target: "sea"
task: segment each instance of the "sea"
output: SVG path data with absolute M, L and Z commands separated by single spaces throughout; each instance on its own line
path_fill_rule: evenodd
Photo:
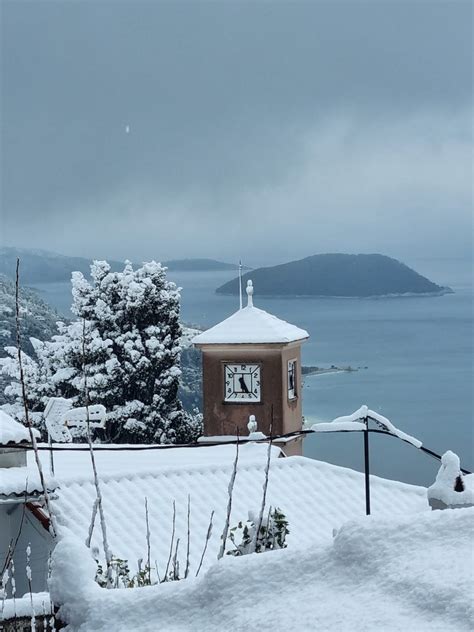
M 330 421 L 336 417 L 350 414 L 364 404 L 385 416 L 398 428 L 422 441 L 425 447 L 439 454 L 451 450 L 457 453 L 464 468 L 474 472 L 473 395 L 473 290 L 471 261 L 452 259 L 417 259 L 406 263 L 438 284 L 451 287 L 455 293 L 434 297 L 398 297 L 365 299 L 323 298 L 259 298 L 257 285 L 254 295 L 255 305 L 308 331 L 311 337 L 303 346 L 303 365 L 320 367 L 350 366 L 358 370 L 305 376 L 302 392 L 304 417 L 311 422 Z M 182 287 L 182 322 L 206 328 L 219 322 L 238 309 L 238 297 L 216 295 L 215 288 L 235 276 L 235 272 L 170 272 L 168 277 Z M 374 475 L 420 485 L 431 485 L 440 466 L 437 460 L 394 437 L 370 434 L 370 472 Z M 311 435 L 304 440 L 304 456 L 364 471 L 363 433 L 338 433 Z M 35 284 L 43 298 L 66 316 L 70 315 L 71 291 L 69 283 Z

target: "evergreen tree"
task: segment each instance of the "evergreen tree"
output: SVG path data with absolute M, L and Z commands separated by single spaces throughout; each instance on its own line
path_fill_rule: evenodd
M 80 272 L 73 273 L 72 285 L 73 297 L 72 309 L 78 319 L 70 324 L 58 324 L 59 333 L 46 343 L 36 341 L 35 349 L 43 382 L 31 380 L 32 399 L 38 407 L 45 405 L 48 398 L 53 395 L 71 398 L 75 405 L 84 405 L 84 379 L 83 364 L 85 360 L 90 403 L 104 404 L 107 411 L 105 435 L 107 440 L 126 442 L 186 442 L 196 438 L 200 430 L 200 416 L 192 416 L 184 411 L 177 397 L 180 374 L 181 328 L 179 320 L 180 294 L 174 283 L 167 281 L 165 269 L 156 262 L 146 263 L 135 271 L 127 261 L 123 272 L 112 272 L 106 261 L 92 263 L 90 283 Z
M 7 356 L 0 359 L 0 371 L 6 384 L 4 388 L 3 399 L 7 402 L 3 407 L 7 409 L 7 412 L 23 422 L 25 422 L 24 416 L 24 406 L 20 376 L 17 348 L 8 346 L 3 349 Z M 26 392 L 27 403 L 29 411 L 36 411 L 44 408 L 42 401 L 40 390 L 40 385 L 45 382 L 45 377 L 42 364 L 26 353 L 22 352 L 22 361 L 25 384 L 27 385 Z

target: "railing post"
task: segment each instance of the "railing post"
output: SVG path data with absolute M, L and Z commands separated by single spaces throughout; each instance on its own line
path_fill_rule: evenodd
M 365 484 L 366 515 L 370 515 L 371 511 L 370 504 L 370 478 L 369 455 L 369 441 L 368 420 L 368 416 L 364 419 L 366 427 L 364 431 L 364 462 Z

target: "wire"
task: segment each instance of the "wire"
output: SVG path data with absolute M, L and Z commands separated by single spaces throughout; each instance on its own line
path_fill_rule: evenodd
M 112 447 L 110 444 L 94 444 L 93 451 L 109 451 L 114 452 L 129 451 L 162 450 L 181 448 L 199 448 L 241 444 L 246 443 L 267 443 L 270 439 L 272 443 L 277 443 L 281 440 L 302 437 L 311 434 L 322 434 L 311 429 L 307 430 L 303 430 L 256 439 L 241 437 L 237 439 L 230 439 L 223 441 L 211 441 L 204 443 L 170 444 L 130 445 L 116 445 Z M 52 446 L 37 444 L 37 450 L 58 452 L 67 451 L 76 452 L 89 451 L 89 446 L 72 447 L 79 444 L 69 444 L 62 446 Z M 0 449 L 26 449 L 31 448 L 30 444 L 22 443 L 24 444 L 0 444 Z M 441 455 L 421 445 L 418 449 L 441 462 Z M 382 430 L 369 428 L 368 432 L 392 437 L 400 439 L 400 438 L 389 432 Z M 336 430 L 335 432 L 361 432 L 361 430 Z M 471 474 L 472 472 L 464 468 L 460 468 L 463 474 Z M 403 441 L 414 447 L 411 442 L 401 439 Z

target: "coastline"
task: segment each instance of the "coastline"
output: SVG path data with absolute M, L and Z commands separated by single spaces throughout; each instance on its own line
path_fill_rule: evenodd
M 415 298 L 419 297 L 424 298 L 438 297 L 448 295 L 455 294 L 455 291 L 450 287 L 445 287 L 438 291 L 419 293 L 413 292 L 369 295 L 354 295 L 350 296 L 334 295 L 306 294 L 266 294 L 258 293 L 262 298 L 277 299 L 285 299 L 289 298 L 308 299 L 314 298 L 321 299 L 349 299 L 362 300 L 367 299 L 371 300 L 397 298 Z M 238 296 L 238 293 L 226 292 L 219 292 L 216 288 L 215 294 L 223 296 Z

